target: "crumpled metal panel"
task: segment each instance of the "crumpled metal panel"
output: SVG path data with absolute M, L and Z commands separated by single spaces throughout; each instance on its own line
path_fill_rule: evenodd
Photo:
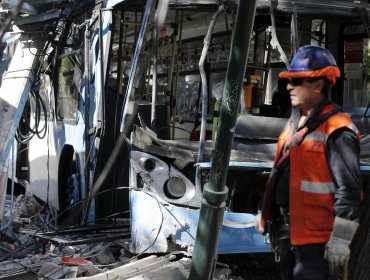
M 158 253 L 171 251 L 172 245 L 176 244 L 186 249 L 191 254 L 195 239 L 199 216 L 199 209 L 194 209 L 172 205 L 162 200 L 152 192 L 137 190 L 130 190 L 131 234 L 132 242 L 130 245 L 130 250 L 135 253 Z M 251 214 L 239 213 L 225 212 L 218 249 L 218 253 L 223 254 L 263 252 L 271 252 L 271 246 L 265 242 L 265 237 L 257 232 L 254 227 L 255 216 Z
M 139 150 L 152 154 L 173 159 L 179 159 L 188 164 L 197 161 L 197 157 L 199 142 L 197 141 L 185 141 L 163 140 L 158 138 L 151 134 L 151 130 L 135 126 L 131 136 L 133 148 Z M 256 139 L 255 141 L 247 141 L 247 139 L 235 138 L 231 152 L 230 159 L 232 161 L 250 162 L 253 161 L 273 161 L 276 150 L 276 143 L 272 141 L 260 141 L 260 139 Z M 204 149 L 204 161 L 207 162 L 211 160 L 212 152 L 214 148 L 213 142 L 206 141 Z
M 171 164 L 169 164 L 149 154 L 137 151 L 132 151 L 130 160 L 132 176 L 140 176 L 144 190 L 149 190 L 165 201 L 178 205 L 182 205 L 192 207 L 200 207 L 200 198 L 201 194 L 196 193 L 196 189 L 192 182 Z M 182 196 L 175 198 L 171 198 L 167 196 L 164 187 L 169 179 L 178 179 L 177 183 L 182 182 L 184 187 Z M 151 170 L 147 172 L 145 165 L 151 162 Z M 132 182 L 131 187 L 136 187 L 135 182 Z

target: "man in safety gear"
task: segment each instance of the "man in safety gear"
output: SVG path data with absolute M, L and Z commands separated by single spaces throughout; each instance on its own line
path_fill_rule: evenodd
M 280 258 L 282 279 L 329 279 L 330 272 L 336 270 L 350 258 L 350 244 L 358 226 L 359 209 L 361 193 L 361 179 L 359 163 L 359 132 L 349 117 L 330 101 L 328 96 L 331 87 L 339 76 L 340 72 L 332 55 L 326 48 L 308 45 L 300 48 L 292 59 L 290 70 L 279 73 L 280 78 L 287 78 L 292 108 L 291 117 L 279 137 L 274 166 L 266 186 L 262 210 L 262 215 L 257 215 L 256 228 L 261 232 L 267 229 L 270 233 L 271 243 Z

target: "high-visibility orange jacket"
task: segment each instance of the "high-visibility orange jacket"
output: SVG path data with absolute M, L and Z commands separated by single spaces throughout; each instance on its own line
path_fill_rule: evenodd
M 340 128 L 347 127 L 356 133 L 359 140 L 359 132 L 347 115 L 340 111 L 322 123 L 313 131 L 307 134 L 299 145 L 290 148 L 290 169 L 289 204 L 290 213 L 291 243 L 294 245 L 299 245 L 315 243 L 323 243 L 328 241 L 332 232 L 334 217 L 334 196 L 336 189 L 335 182 L 331 174 L 326 158 L 326 142 L 330 135 L 336 130 Z M 280 158 L 284 144 L 290 133 L 289 123 L 282 132 L 279 138 L 275 162 Z

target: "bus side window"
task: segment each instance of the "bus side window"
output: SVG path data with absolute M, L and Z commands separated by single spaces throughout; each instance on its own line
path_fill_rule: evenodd
M 62 59 L 60 67 L 58 74 L 58 78 L 56 91 L 56 95 L 57 119 L 64 122 L 71 123 L 77 123 L 78 109 L 78 95 L 77 88 L 73 81 L 74 69 L 74 65 L 71 60 L 67 57 Z

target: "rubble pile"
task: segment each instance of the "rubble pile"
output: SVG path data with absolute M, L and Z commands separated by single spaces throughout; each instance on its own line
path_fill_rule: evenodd
M 26 186 L 26 192 L 13 199 L 8 195 L 6 196 L 1 223 L 0 248 L 0 279 L 24 273 L 32 273 L 42 279 L 64 279 L 95 275 L 128 262 L 132 256 L 124 248 L 125 240 L 119 239 L 107 242 L 98 242 L 89 235 L 90 227 L 84 227 L 82 231 L 69 228 L 66 235 L 66 230 L 58 230 L 57 223 L 58 217 L 54 211 L 46 206 L 38 203 L 32 194 L 30 188 Z M 116 233 L 122 233 L 122 227 L 99 226 L 90 231 L 95 232 L 97 228 L 105 228 L 99 235 L 94 234 L 103 240 L 102 235 L 108 236 L 105 230 L 109 229 L 113 240 Z M 77 245 L 68 245 L 73 243 Z
M 18 276 L 22 279 L 118 279 L 142 279 L 186 279 L 190 269 L 191 259 L 188 253 L 181 251 L 173 252 L 169 254 L 160 256 L 145 254 L 133 255 L 127 250 L 130 240 L 129 219 L 121 219 L 113 225 L 86 225 L 61 229 L 58 225 L 58 214 L 47 206 L 39 203 L 34 197 L 28 184 L 24 184 L 26 192 L 13 199 L 8 194 L 2 211 L 3 215 L 1 222 L 0 243 L 0 279 L 14 278 Z M 229 266 L 221 263 L 216 268 L 214 279 L 233 279 L 242 280 L 242 277 L 232 277 Z
M 18 276 L 22 279 L 57 279 L 109 279 L 115 275 L 116 279 L 134 279 L 140 275 L 141 279 L 186 279 L 190 269 L 191 260 L 189 255 L 185 252 L 179 251 L 163 256 L 150 255 L 145 253 L 133 256 L 126 248 L 129 241 L 129 220 L 123 220 L 114 225 L 89 225 L 63 229 L 58 228 L 58 216 L 56 212 L 44 205 L 40 204 L 31 193 L 30 189 L 26 184 L 26 192 L 13 199 L 7 194 L 3 210 L 2 229 L 0 237 L 0 279 L 14 278 Z M 215 279 L 240 279 L 229 277 L 231 273 L 229 268 L 222 266 L 215 273 Z

